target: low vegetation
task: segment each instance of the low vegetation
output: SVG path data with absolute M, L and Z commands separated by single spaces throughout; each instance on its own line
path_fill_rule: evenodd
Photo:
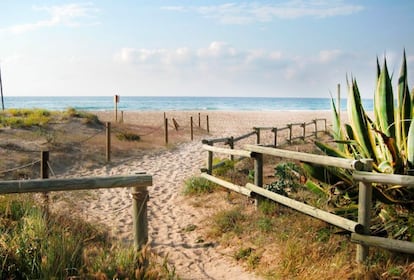
M 202 195 L 213 198 L 220 197 L 226 203 L 219 207 L 207 222 L 208 228 L 205 233 L 205 239 L 212 239 L 231 250 L 234 259 L 248 269 L 257 273 L 267 279 L 411 279 L 414 275 L 413 257 L 402 254 L 398 254 L 379 249 L 371 248 L 368 266 L 361 266 L 355 262 L 356 245 L 350 241 L 350 234 L 328 224 L 295 211 L 267 199 L 261 200 L 256 209 L 252 200 L 243 196 L 233 193 L 229 198 L 229 192 L 220 188 L 216 188 L 214 193 L 208 192 Z M 267 165 L 274 165 L 273 174 L 264 174 L 267 182 L 265 188 L 297 200 L 329 211 L 333 209 L 335 196 L 321 196 L 318 186 L 305 184 L 307 174 L 302 167 L 292 162 L 281 162 L 264 157 Z M 215 174 L 231 182 L 247 182 L 252 166 L 242 160 L 223 164 Z M 196 205 L 196 207 L 210 207 L 211 199 L 205 198 L 206 205 Z
M 197 177 L 195 176 L 190 178 L 185 182 L 185 185 L 183 193 L 186 195 L 198 195 L 207 193 L 211 193 L 215 189 L 216 185 L 207 180 L 201 177 Z
M 177 279 L 174 269 L 168 265 L 165 258 L 161 260 L 147 249 L 137 252 L 133 248 L 110 239 L 103 230 L 93 226 L 80 220 L 74 219 L 64 213 L 45 215 L 44 209 L 38 205 L 31 195 L 9 195 L 0 197 L 0 279 Z

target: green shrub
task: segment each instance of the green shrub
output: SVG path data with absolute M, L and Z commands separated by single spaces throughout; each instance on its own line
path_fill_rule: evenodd
M 49 215 L 47 220 L 40 207 L 36 206 L 31 198 L 26 195 L 12 196 L 0 196 L 0 279 L 68 279 L 72 277 L 79 279 L 177 279 L 174 268 L 169 265 L 165 258 L 163 264 L 154 261 L 155 256 L 146 249 L 137 253 L 133 247 L 111 241 L 104 232 L 80 220 L 72 219 L 66 215 Z
M 271 215 L 275 214 L 278 207 L 277 203 L 269 199 L 263 199 L 259 201 L 258 207 L 261 212 L 265 215 Z
M 36 126 L 45 126 L 50 122 L 52 118 L 52 114 L 50 111 L 43 109 L 9 109 L 0 113 L 0 125 L 5 127 L 18 128 L 26 128 Z
M 234 258 L 237 260 L 247 259 L 252 253 L 253 251 L 254 250 L 250 247 L 246 247 L 248 248 L 241 248 L 234 254 Z
M 214 223 L 214 230 L 216 234 L 221 234 L 229 232 L 234 232 L 237 234 L 241 233 L 243 230 L 242 226 L 242 222 L 246 219 L 244 215 L 239 208 L 234 208 L 236 209 L 221 211 L 216 214 L 213 219 Z
M 196 177 L 194 176 L 185 181 L 184 195 L 193 195 L 209 193 L 213 192 L 215 188 L 215 184 L 206 179 L 201 177 Z
M 117 139 L 121 140 L 122 141 L 140 141 L 140 136 L 136 134 L 128 132 L 121 132 L 116 134 Z
M 70 107 L 65 111 L 65 115 L 70 118 L 80 118 L 84 124 L 91 125 L 101 125 L 102 123 L 96 115 L 91 113 L 76 110 L 75 108 Z
M 260 217 L 257 221 L 257 225 L 260 230 L 267 233 L 272 231 L 273 227 L 273 222 L 271 218 L 269 217 Z
M 226 176 L 226 174 L 230 171 L 234 170 L 234 165 L 235 165 L 234 161 L 228 160 L 230 159 L 223 160 L 219 159 L 215 159 L 213 163 L 213 165 L 215 165 L 219 164 L 220 165 L 213 170 L 213 174 L 216 176 Z

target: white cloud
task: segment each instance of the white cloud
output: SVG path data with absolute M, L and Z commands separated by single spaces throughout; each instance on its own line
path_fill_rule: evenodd
M 329 84 L 331 80 L 335 80 L 334 84 L 344 77 L 354 61 L 351 55 L 340 50 L 324 50 L 309 56 L 300 56 L 283 53 L 277 50 L 254 49 L 250 50 L 239 50 L 224 42 L 212 42 L 207 47 L 195 49 L 186 48 L 170 49 L 144 49 L 124 48 L 118 51 L 114 57 L 118 64 L 127 64 L 145 75 L 156 72 L 160 80 L 171 80 L 173 76 L 185 82 L 190 80 L 194 83 L 206 84 L 210 85 L 222 83 L 236 87 L 246 87 L 271 85 L 268 87 L 287 87 L 288 85 L 305 88 L 316 83 L 320 84 Z
M 336 59 L 344 53 L 340 50 L 336 50 L 338 49 L 334 50 L 323 50 L 319 52 L 319 60 L 321 63 L 325 63 L 330 62 Z
M 98 22 L 94 21 L 95 15 L 99 10 L 91 3 L 87 3 L 77 4 L 68 4 L 57 6 L 37 6 L 33 7 L 33 11 L 44 11 L 49 14 L 49 18 L 30 23 L 19 24 L 0 29 L 6 31 L 17 34 L 35 30 L 43 28 L 58 26 L 64 26 L 75 27 L 83 25 L 91 25 L 98 24 Z
M 200 14 L 205 17 L 213 19 L 224 24 L 246 24 L 256 22 L 268 22 L 278 18 L 281 19 L 294 19 L 304 17 L 321 18 L 350 15 L 361 11 L 365 8 L 360 5 L 349 4 L 342 0 L 286 0 L 283 2 L 275 4 L 271 3 L 267 4 L 246 2 L 244 3 L 227 3 L 219 5 L 184 7 L 163 7 L 163 9 L 182 12 L 187 11 L 193 11 Z

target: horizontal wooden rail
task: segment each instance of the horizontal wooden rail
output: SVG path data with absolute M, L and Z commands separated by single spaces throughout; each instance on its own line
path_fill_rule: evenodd
M 242 186 L 239 186 L 226 181 L 213 176 L 206 173 L 202 173 L 201 176 L 202 177 L 210 181 L 219 185 L 227 188 L 236 192 L 240 193 L 249 197 L 251 196 L 251 191 L 248 189 Z
M 244 150 L 229 149 L 225 148 L 216 147 L 208 145 L 202 145 L 203 149 L 209 151 L 217 153 L 226 154 L 235 156 L 250 157 L 252 156 L 252 152 Z
M 404 175 L 391 174 L 375 173 L 360 171 L 356 171 L 354 172 L 353 173 L 353 179 L 355 180 L 364 182 L 369 183 L 375 183 L 392 184 L 405 186 L 414 187 L 414 176 Z
M 281 149 L 265 147 L 254 145 L 245 145 L 245 149 L 251 151 L 259 153 L 271 155 L 286 158 L 297 160 L 305 162 L 310 162 L 315 164 L 326 165 L 348 169 L 355 170 L 362 170 L 364 166 L 362 162 L 358 160 L 348 159 L 319 155 L 305 153 L 285 150 Z
M 22 180 L 0 181 L 0 194 L 23 193 L 39 192 L 60 191 L 86 190 L 104 188 L 121 188 L 132 187 L 131 196 L 132 194 L 133 215 L 134 248 L 139 249 L 148 241 L 147 201 L 149 196 L 146 187 L 152 185 L 152 176 L 144 174 L 137 174 L 135 175 L 130 175 L 103 177 L 64 178 L 60 179 L 50 179 Z
M 256 131 L 255 131 L 248 133 L 244 135 L 234 138 L 233 141 L 236 142 L 242 140 L 251 136 L 256 135 Z
M 226 142 L 228 142 L 230 138 L 231 137 L 224 137 L 226 138 L 210 139 L 203 139 L 202 142 L 203 144 L 207 144 L 209 145 L 217 143 Z
M 292 123 L 288 125 L 292 126 L 303 126 L 303 122 L 301 123 Z
M 344 218 L 308 205 L 278 194 L 262 188 L 250 183 L 246 184 L 246 188 L 253 192 L 275 201 L 303 213 L 327 222 L 334 225 L 351 232 L 362 233 L 363 229 L 362 225 L 358 223 Z
M 37 192 L 59 191 L 80 190 L 91 189 L 108 188 L 131 187 L 144 187 L 152 185 L 152 176 L 148 175 L 141 174 L 137 175 L 127 175 L 121 176 L 99 177 L 74 178 L 58 179 L 46 179 L 22 180 L 0 181 L 0 194 L 20 193 Z
M 378 247 L 389 250 L 394 251 L 410 254 L 414 254 L 414 243 L 412 242 L 392 239 L 380 237 L 373 236 L 363 235 L 356 233 L 352 233 L 351 237 L 351 241 L 362 245 Z
M 253 129 L 258 130 L 271 130 L 275 127 L 253 127 Z
M 288 130 L 289 128 L 287 125 L 286 127 L 278 128 L 273 128 L 273 131 L 277 130 L 279 133 L 279 131 Z

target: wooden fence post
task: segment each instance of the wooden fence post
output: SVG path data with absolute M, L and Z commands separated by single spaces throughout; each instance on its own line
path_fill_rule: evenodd
M 120 123 L 123 123 L 124 121 L 124 111 L 122 110 L 121 112 Z
M 254 161 L 254 184 L 257 186 L 262 188 L 263 186 L 263 154 L 258 153 L 254 153 L 253 155 Z M 256 209 L 257 209 L 260 203 L 263 199 L 264 198 L 259 195 L 256 195 L 255 198 L 255 203 Z
M 328 120 L 324 119 L 324 132 L 327 133 L 327 121 Z
M 110 162 L 111 156 L 111 124 L 110 122 L 106 122 L 106 161 L 109 162 Z
M 212 151 L 208 151 L 207 164 L 207 173 L 210 175 L 212 175 L 213 165 L 213 153 Z M 213 143 L 209 142 L 207 142 L 207 145 L 213 146 Z
M 260 145 L 261 140 L 260 137 L 260 128 L 258 128 L 254 127 L 253 129 L 255 130 L 257 138 L 256 143 L 258 145 Z
M 208 133 L 210 132 L 209 125 L 209 117 L 207 114 L 206 119 L 207 134 Z
M 303 129 L 303 134 L 302 139 L 305 140 L 306 134 L 306 125 L 305 121 L 302 125 Z
M 164 122 L 165 134 L 164 132 L 165 140 L 165 144 L 168 144 L 168 119 L 166 118 L 164 118 Z
M 191 115 L 190 120 L 190 127 L 191 141 L 193 141 L 193 118 Z
M 277 145 L 277 140 L 278 128 L 276 127 L 271 130 L 274 132 L 274 146 L 276 149 Z
M 292 124 L 289 124 L 287 125 L 289 129 L 289 139 L 288 140 L 289 144 L 292 143 Z
M 358 214 L 358 223 L 363 226 L 363 235 L 370 235 L 370 226 L 372 203 L 372 183 L 359 182 L 359 191 Z M 369 250 L 369 246 L 365 245 L 357 244 L 356 260 L 360 263 L 365 262 L 368 256 Z M 372 159 L 365 159 L 361 161 L 363 161 L 365 165 L 363 171 L 372 172 Z
M 198 113 L 198 126 L 200 129 L 201 125 L 201 115 L 202 114 Z
M 148 239 L 148 231 L 147 208 L 147 202 L 149 197 L 148 192 L 146 187 L 132 187 L 133 209 L 133 219 L 134 241 L 134 246 L 136 250 L 140 250 L 142 246 L 147 243 Z
M 315 130 L 314 135 L 316 140 L 318 138 L 318 134 L 317 123 L 317 119 L 314 119 L 313 122 L 314 122 Z
M 230 148 L 230 149 L 234 149 L 234 137 L 232 136 L 230 137 L 229 137 L 228 141 Z M 234 161 L 234 155 L 230 155 L 230 160 L 233 161 Z
M 49 178 L 49 171 L 48 167 L 49 155 L 49 151 L 41 151 L 40 168 L 40 177 L 41 179 L 45 179 Z M 42 211 L 43 209 L 43 214 L 45 219 L 48 219 L 49 215 L 49 196 L 48 192 L 43 192 L 42 196 L 43 200 Z

